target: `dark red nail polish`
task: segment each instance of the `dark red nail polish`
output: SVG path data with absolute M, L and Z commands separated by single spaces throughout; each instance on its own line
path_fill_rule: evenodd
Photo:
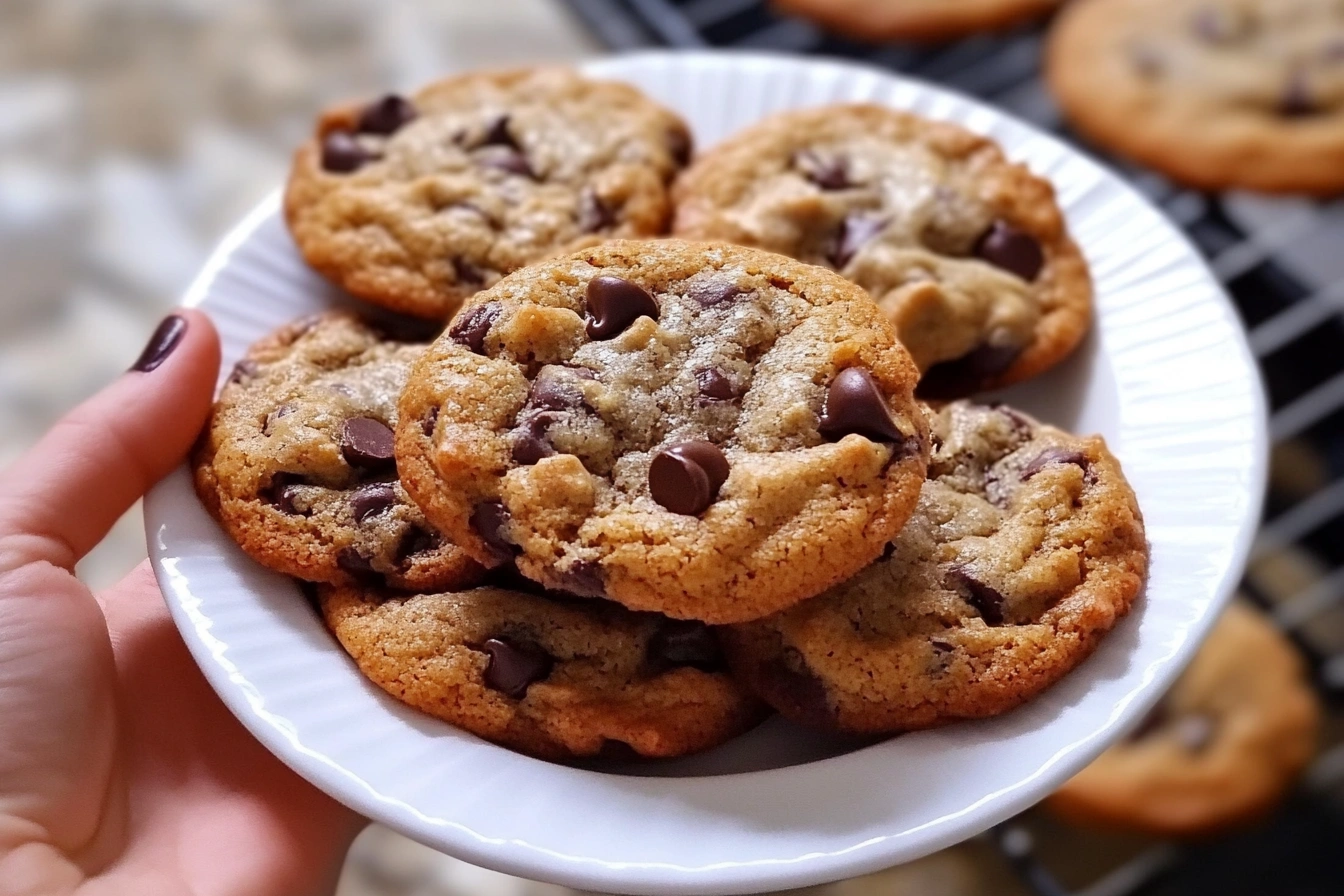
M 140 356 L 131 368 L 132 371 L 149 372 L 161 365 L 181 341 L 187 327 L 187 322 L 182 316 L 170 315 L 161 322 L 154 332 Z

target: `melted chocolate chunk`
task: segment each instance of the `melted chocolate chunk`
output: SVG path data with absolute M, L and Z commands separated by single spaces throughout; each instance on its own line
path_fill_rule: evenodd
M 511 455 L 514 462 L 523 465 L 532 465 L 545 458 L 552 456 L 556 453 L 547 436 L 547 429 L 561 418 L 557 413 L 549 411 L 539 411 L 524 415 L 512 435 Z
M 858 434 L 875 441 L 886 442 L 902 442 L 906 439 L 897 426 L 888 406 L 871 373 L 861 368 L 847 368 L 838 374 L 828 388 L 819 423 L 819 432 L 828 439 L 837 440 L 849 434 Z
M 437 549 L 442 546 L 443 540 L 440 534 L 418 525 L 413 525 L 405 533 L 399 542 L 396 551 L 397 563 L 403 567 L 417 556 Z
M 1045 258 L 1040 243 L 1031 235 L 1002 220 L 996 220 L 978 240 L 972 253 L 992 265 L 1015 275 L 1028 282 L 1034 281 L 1044 266 Z
M 757 683 L 765 699 L 788 717 L 809 727 L 831 729 L 835 727 L 835 717 L 825 685 L 806 665 L 804 660 L 794 651 L 788 651 L 784 657 L 761 665 L 758 669 Z
M 577 223 L 580 230 L 585 233 L 594 233 L 610 229 L 618 222 L 613 208 L 609 205 L 589 187 L 585 187 L 580 196 L 577 217 Z
M 477 266 L 469 260 L 459 257 L 454 257 L 451 262 L 457 283 L 470 286 L 482 286 L 485 282 L 485 273 Z
M 586 302 L 588 317 L 586 332 L 591 339 L 606 340 L 617 336 L 642 316 L 647 316 L 656 321 L 659 317 L 659 307 L 651 295 L 637 284 L 621 278 L 609 276 L 601 276 L 590 281 L 586 290 Z
M 396 489 L 392 483 L 378 482 L 362 486 L 351 494 L 350 501 L 352 512 L 356 522 L 363 522 L 370 517 L 380 514 L 390 509 L 396 502 Z
M 849 168 L 847 160 L 842 156 L 825 157 L 810 149 L 804 149 L 796 152 L 793 157 L 793 166 L 797 169 L 809 180 L 823 190 L 832 191 L 844 189 L 853 185 L 849 179 Z
M 918 384 L 916 392 L 919 397 L 927 399 L 950 399 L 964 396 L 980 389 L 990 380 L 1010 368 L 1024 349 L 1020 346 L 997 346 L 984 344 L 958 359 L 935 364 L 927 370 Z
M 383 135 L 391 135 L 417 117 L 416 109 L 407 99 L 395 94 L 389 94 L 365 108 L 361 113 L 358 122 L 358 130 L 363 133 Z
M 852 213 L 844 219 L 828 254 L 828 261 L 838 270 L 843 269 L 861 249 L 875 238 L 885 229 L 889 222 L 887 218 L 870 214 Z
M 333 130 L 323 137 L 321 148 L 321 165 L 324 170 L 334 173 L 352 173 L 377 157 L 365 150 L 352 133 L 344 130 Z
M 1004 620 L 1003 610 L 1005 603 L 1005 597 L 994 588 L 977 578 L 969 567 L 962 565 L 955 565 L 949 571 L 948 579 L 957 590 L 965 592 L 968 602 L 976 609 L 987 624 L 991 626 L 1003 625 Z
M 553 667 L 554 659 L 535 642 L 500 638 L 491 638 L 484 642 L 482 649 L 490 656 L 484 674 L 484 682 L 487 687 L 500 692 L 513 699 L 523 699 L 529 686 L 548 677 Z
M 495 118 L 487 128 L 478 146 L 502 146 L 521 151 L 522 147 L 518 144 L 509 127 L 511 116 L 506 114 Z
M 1044 450 L 1024 467 L 1020 475 L 1021 481 L 1027 481 L 1039 473 L 1047 466 L 1051 464 L 1073 464 L 1086 471 L 1090 466 L 1090 460 L 1083 452 L 1073 449 L 1057 447 L 1052 447 Z
M 299 487 L 310 484 L 306 478 L 299 474 L 281 472 L 273 475 L 267 487 L 261 491 L 260 496 L 269 503 L 283 512 L 289 514 L 301 514 L 295 504 L 295 500 L 299 493 Z
M 710 627 L 700 621 L 667 619 L 661 623 L 650 639 L 647 649 L 646 661 L 652 670 L 665 671 L 672 668 L 689 666 L 709 673 L 722 671 L 724 667 L 723 657 L 718 641 Z
M 707 509 L 717 497 L 719 490 L 729 476 L 729 463 L 720 448 L 708 441 L 691 441 L 676 444 L 657 453 L 651 463 L 648 476 L 651 495 L 656 502 L 673 513 L 696 516 Z
M 530 407 L 561 411 L 578 409 L 584 405 L 583 394 L 572 385 L 565 383 L 556 375 L 542 372 L 533 383 L 529 391 L 527 403 Z
M 696 371 L 695 377 L 700 395 L 703 399 L 700 403 L 733 401 L 740 397 L 737 389 L 729 378 L 717 368 L 704 368 Z
M 710 308 L 736 299 L 750 292 L 731 282 L 723 280 L 707 280 L 699 283 L 688 291 L 688 296 L 703 308 Z
M 606 596 L 605 581 L 600 562 L 589 560 L 578 560 L 571 564 L 569 568 L 561 572 L 562 586 L 565 592 L 582 597 L 602 598 Z
M 381 469 L 393 463 L 394 433 L 387 425 L 378 420 L 367 417 L 348 418 L 342 425 L 339 441 L 343 457 L 353 467 L 368 470 Z
M 364 582 L 374 581 L 379 575 L 374 568 L 370 559 L 364 556 L 354 546 L 347 546 L 342 548 L 337 552 L 336 559 L 337 566 L 357 579 Z
M 473 353 L 483 354 L 484 343 L 490 329 L 501 314 L 501 306 L 496 301 L 469 308 L 460 314 L 449 329 L 449 335 L 452 340 L 469 348 Z
M 469 520 L 469 525 L 493 551 L 499 560 L 509 559 L 518 553 L 518 548 L 509 537 L 506 530 L 511 521 L 511 515 L 500 501 L 486 501 L 476 505 Z

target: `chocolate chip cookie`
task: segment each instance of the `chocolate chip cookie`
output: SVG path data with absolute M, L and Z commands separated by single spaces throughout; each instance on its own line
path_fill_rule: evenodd
M 1048 53 L 1048 83 L 1070 119 L 1088 138 L 1192 186 L 1214 190 L 1237 187 L 1328 195 L 1344 189 L 1344 5 L 1334 0 L 1081 0 L 1068 6 L 1051 36 Z
M 1146 576 L 1148 552 L 1139 508 L 1117 462 L 1099 437 L 1079 438 L 1040 423 L 1012 409 L 957 402 L 938 411 L 933 423 L 934 452 L 918 507 L 884 557 L 844 584 L 771 618 L 725 630 L 723 637 L 733 669 L 782 714 L 803 724 L 860 733 L 888 733 L 995 715 L 1015 708 L 1061 678 L 1091 653 L 1103 635 L 1128 611 Z
M 1230 607 L 1190 666 L 1155 711 L 1129 739 L 1112 747 L 1047 801 L 1049 808 L 1071 820 L 1163 836 L 1208 834 L 1257 819 L 1278 803 L 1314 755 L 1322 711 L 1295 648 L 1260 614 L 1239 603 Z
M 429 524 L 399 483 L 392 449 L 397 399 L 411 366 L 425 346 L 389 341 L 380 330 L 349 314 L 334 312 L 291 324 L 257 343 L 234 369 L 222 391 L 194 457 L 196 489 L 204 503 L 245 552 L 264 566 L 305 580 L 341 584 L 376 581 L 407 589 L 459 587 L 479 577 L 485 571 Z
M 495 73 L 472 73 L 436 82 L 409 97 L 391 95 L 364 105 L 343 106 L 323 114 L 314 137 L 297 152 L 285 199 L 286 221 L 308 263 L 354 294 L 392 309 L 424 317 L 448 319 L 466 297 L 495 283 L 501 276 L 542 257 L 609 237 L 665 234 L 671 212 L 667 185 L 689 158 L 691 142 L 685 123 L 629 85 L 589 80 L 565 69 L 530 69 Z
M 933 398 L 957 397 L 1032 377 L 1068 356 L 1084 335 L 1090 320 L 1091 284 L 1085 261 L 1069 236 L 1049 183 L 1008 162 L 994 143 L 958 127 L 875 105 L 843 105 L 783 113 L 749 128 L 703 155 L 678 182 L 675 232 L 681 236 L 756 246 L 831 268 L 868 290 L 887 314 L 924 375 L 919 394 Z
M 493 584 L 471 589 L 407 596 L 367 587 L 324 587 L 318 590 L 321 608 L 329 627 L 369 680 L 403 702 L 489 740 L 546 759 L 632 754 L 648 757 L 673 757 L 713 747 L 747 730 L 763 718 L 765 708 L 727 674 L 714 633 L 705 625 L 632 612 L 605 600 L 564 601 Z
M 401 401 L 396 453 L 406 488 L 432 521 L 483 564 L 515 559 L 523 574 L 554 589 L 615 600 L 631 608 L 717 623 L 757 619 L 842 581 L 876 558 L 914 508 L 928 457 L 927 420 L 912 396 L 916 369 L 883 316 L 863 290 L 833 273 L 755 249 L 671 241 L 621 241 L 528 267 L 477 296 L 415 366 Z
M 780 10 L 815 20 L 826 27 L 864 41 L 912 40 L 946 40 L 977 32 L 1002 29 L 1039 16 L 1058 6 L 1061 0 L 772 0 Z

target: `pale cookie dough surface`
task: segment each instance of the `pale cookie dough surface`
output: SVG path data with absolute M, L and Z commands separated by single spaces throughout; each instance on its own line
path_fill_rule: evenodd
M 632 612 L 606 601 L 566 602 L 491 585 L 458 592 L 400 595 L 369 588 L 320 588 L 319 601 L 326 623 L 366 677 L 402 702 L 489 740 L 542 758 L 557 759 L 598 756 L 672 757 L 710 748 L 745 731 L 763 718 L 765 708 L 727 674 L 713 633 L 706 626 Z
M 622 241 L 530 267 L 478 296 L 416 366 L 401 402 L 396 456 L 408 489 L 432 520 L 483 563 L 516 556 L 521 572 L 551 588 L 614 599 L 632 608 L 718 623 L 759 618 L 840 582 L 873 560 L 904 522 L 916 501 L 928 454 L 927 420 L 912 396 L 916 370 L 885 319 L 863 291 L 832 273 L 765 252 L 727 245 Z M 669 450 L 690 441 L 718 458 L 717 463 L 668 462 Z M 830 403 L 839 383 L 856 381 L 860 395 Z M 600 338 L 588 335 L 600 318 L 610 327 Z M 670 509 L 694 494 L 700 498 L 692 507 Z
M 803 724 L 858 733 L 888 733 L 995 715 L 1016 707 L 1060 679 L 1086 657 L 1131 606 L 1146 576 L 1148 552 L 1140 511 L 1116 461 L 1099 437 L 1075 437 L 1012 410 L 958 402 L 941 409 L 933 421 L 934 452 L 919 505 L 884 557 L 852 579 L 818 597 L 762 621 L 726 629 L 724 639 L 734 670 L 781 713 Z
M 874 41 L 907 39 L 922 40 L 946 40 L 982 31 L 1001 29 L 1042 15 L 1059 5 L 1062 0 L 773 0 L 780 10 L 815 20 L 826 27 L 863 40 Z
M 1296 649 L 1261 614 L 1239 603 L 1227 611 L 1188 669 L 1145 723 L 1126 741 L 1113 746 L 1048 800 L 1048 807 L 1072 820 L 1162 836 L 1189 836 L 1209 834 L 1260 818 L 1281 800 L 1315 753 L 1322 711 Z
M 1068 6 L 1051 37 L 1047 63 L 1049 84 L 1070 119 L 1089 137 L 1107 148 L 1151 166 L 1188 185 L 1213 190 L 1239 187 L 1259 190 L 1327 194 L 1344 191 L 1344 4 L 1334 0 L 1081 0 Z
M 724 240 L 763 248 L 834 269 L 866 289 L 888 315 L 926 378 L 919 390 L 928 397 L 960 396 L 1030 378 L 1066 357 L 1083 337 L 1091 317 L 1091 284 L 1086 264 L 1068 234 L 1050 184 L 1006 160 L 995 144 L 956 126 L 877 106 L 850 104 L 777 114 L 729 139 L 700 157 L 677 184 L 676 234 L 690 238 Z
M 266 567 L 309 581 L 337 583 L 380 581 L 407 589 L 463 586 L 485 571 L 435 530 L 402 489 L 391 453 L 397 399 L 411 367 L 425 346 L 390 341 L 383 333 L 352 315 L 335 312 L 291 324 L 255 344 L 233 371 L 221 393 L 194 457 L 195 484 L 202 501 L 246 553 Z
M 352 293 L 395 310 L 430 318 L 448 319 L 466 298 L 509 272 L 548 255 L 606 238 L 665 234 L 671 214 L 668 184 L 690 156 L 690 135 L 683 121 L 628 85 L 590 80 L 564 69 L 531 69 L 493 73 L 472 73 L 436 82 L 405 99 L 394 97 L 328 111 L 319 122 L 316 136 L 297 152 L 284 204 L 289 227 L 307 262 Z

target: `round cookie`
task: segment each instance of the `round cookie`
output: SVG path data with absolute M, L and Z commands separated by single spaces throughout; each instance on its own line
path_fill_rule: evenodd
M 396 452 L 406 488 L 432 521 L 480 562 L 497 564 L 514 557 L 523 574 L 555 590 L 610 598 L 631 608 L 721 624 L 760 618 L 842 581 L 877 557 L 914 508 L 928 457 L 927 420 L 911 396 L 917 372 L 883 316 L 862 290 L 830 272 L 751 248 L 670 241 L 613 243 L 529 267 L 476 297 L 417 364 L 401 400 Z
M 883 558 L 837 588 L 773 617 L 727 629 L 722 637 L 734 670 L 783 715 L 806 725 L 858 733 L 888 733 L 1001 714 L 1037 695 L 1080 663 L 1130 607 L 1147 575 L 1147 549 L 1141 515 L 1118 464 L 1099 437 L 1075 437 L 1007 408 L 957 402 L 938 411 L 933 423 L 934 452 L 919 506 Z
M 1068 6 L 1051 36 L 1047 57 L 1047 81 L 1068 117 L 1088 138 L 1191 186 L 1211 190 L 1234 188 L 1327 195 L 1344 190 L 1344 6 L 1334 0 L 1081 0 Z
M 1243 605 L 1232 604 L 1188 669 L 1137 732 L 1112 747 L 1047 800 L 1047 807 L 1070 820 L 1162 836 L 1206 835 L 1257 819 L 1278 803 L 1314 755 L 1322 713 L 1296 650 L 1264 617 Z
M 350 314 L 333 312 L 288 325 L 252 347 L 225 384 L 194 456 L 195 487 L 204 504 L 249 556 L 269 568 L 309 581 L 337 583 L 380 581 L 405 589 L 459 587 L 478 579 L 485 570 L 433 529 L 399 484 L 392 452 L 397 396 L 424 346 L 388 341 L 383 333 Z
M 779 10 L 812 19 L 830 29 L 864 41 L 911 40 L 946 40 L 983 31 L 1003 29 L 1042 15 L 1059 5 L 1062 0 L 772 0 Z
M 762 121 L 703 154 L 677 184 L 675 233 L 692 239 L 720 239 L 763 248 L 834 269 L 866 289 L 887 313 L 924 375 L 919 391 L 924 397 L 949 399 L 1033 377 L 1068 356 L 1085 334 L 1091 315 L 1091 283 L 1085 261 L 1069 236 L 1049 182 L 1006 160 L 996 144 L 961 128 L 876 105 L 840 105 L 784 113 Z
M 362 587 L 322 587 L 317 594 L 326 623 L 365 675 L 397 699 L 486 739 L 539 757 L 554 759 L 627 754 L 649 757 L 674 757 L 716 746 L 749 729 L 765 716 L 764 707 L 727 674 L 714 634 L 706 625 L 632 612 L 607 601 L 562 601 L 503 587 L 487 586 L 461 591 L 406 596 Z
M 629 85 L 589 80 L 569 70 L 547 68 L 461 75 L 431 84 L 408 98 L 391 95 L 367 105 L 338 107 L 321 116 L 315 137 L 297 151 L 285 198 L 286 219 L 299 249 L 310 264 L 355 295 L 399 311 L 427 318 L 448 319 L 466 297 L 495 283 L 501 276 L 543 257 L 613 236 L 631 237 L 666 233 L 671 213 L 668 184 L 689 158 L 691 142 L 685 123 Z

